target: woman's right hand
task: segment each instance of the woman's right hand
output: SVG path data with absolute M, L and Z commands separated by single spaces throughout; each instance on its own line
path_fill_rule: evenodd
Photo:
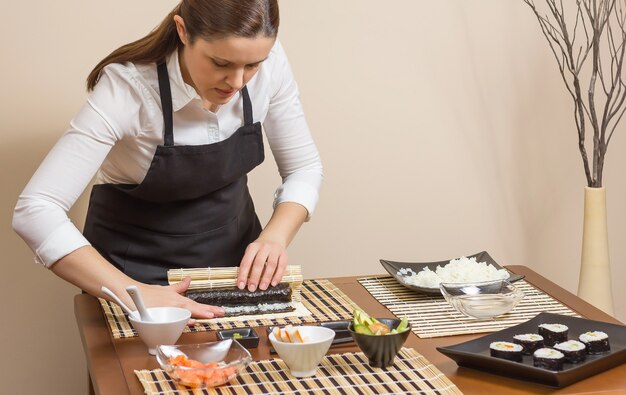
M 192 317 L 199 318 L 212 318 L 224 316 L 224 311 L 218 307 L 199 303 L 188 298 L 182 295 L 187 291 L 191 281 L 191 277 L 187 276 L 180 282 L 169 286 L 151 285 L 143 284 L 140 286 L 143 297 L 147 307 L 164 306 L 172 306 L 184 308 L 191 311 Z M 193 325 L 196 321 L 192 318 L 188 324 Z
M 186 308 L 191 311 L 192 317 L 201 318 L 213 318 L 223 316 L 224 312 L 218 307 L 198 303 L 187 298 L 183 295 L 187 290 L 191 281 L 191 277 L 186 277 L 179 283 L 167 286 L 153 285 L 144 284 L 130 278 L 107 261 L 91 246 L 84 246 L 63 257 L 52 266 L 51 270 L 60 277 L 84 290 L 95 297 L 110 298 L 100 290 L 103 285 L 111 290 L 125 303 L 130 307 L 134 305 L 130 296 L 126 293 L 125 288 L 130 285 L 136 285 L 140 290 L 145 303 L 147 307 L 169 306 Z M 190 324 L 196 323 L 191 319 Z

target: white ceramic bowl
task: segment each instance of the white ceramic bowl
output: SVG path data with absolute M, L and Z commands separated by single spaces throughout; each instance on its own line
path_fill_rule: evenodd
M 306 341 L 305 343 L 290 343 L 277 340 L 273 333 L 269 333 L 269 339 L 272 345 L 280 357 L 290 369 L 292 375 L 296 377 L 308 377 L 314 375 L 317 367 L 328 350 L 335 336 L 335 332 L 331 329 L 319 326 L 298 326 L 297 328 Z
M 159 345 L 172 345 L 178 340 L 191 316 L 191 312 L 186 309 L 175 307 L 156 307 L 147 309 L 154 322 L 148 322 L 139 320 L 134 317 L 139 317 L 139 313 L 135 311 L 129 316 L 129 320 L 141 339 L 148 347 L 148 352 L 153 355 L 156 355 L 156 347 Z

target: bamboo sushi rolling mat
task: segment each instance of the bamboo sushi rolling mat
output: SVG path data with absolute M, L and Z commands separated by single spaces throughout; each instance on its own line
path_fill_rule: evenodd
M 353 310 L 358 307 L 352 300 L 328 280 L 306 280 L 302 282 L 301 293 L 301 302 L 311 314 L 306 316 L 268 319 L 261 316 L 257 319 L 222 322 L 212 322 L 208 321 L 197 323 L 192 327 L 186 327 L 184 332 L 196 332 L 226 329 L 249 326 L 265 326 L 293 324 L 293 325 L 351 319 Z M 137 336 L 123 310 L 115 303 L 100 299 L 100 303 L 103 309 L 105 317 L 114 339 L 133 337 Z
M 516 287 L 526 295 L 511 312 L 491 320 L 478 320 L 466 316 L 456 310 L 440 295 L 427 295 L 407 288 L 389 276 L 365 277 L 358 280 L 374 298 L 398 317 L 407 317 L 415 334 L 421 338 L 430 338 L 466 334 L 495 332 L 527 321 L 542 312 L 547 312 L 564 315 L 581 317 L 577 313 L 545 293 L 539 290 L 523 280 L 515 283 Z
M 190 268 L 171 269 L 167 271 L 168 283 L 171 285 L 180 282 L 186 277 L 190 277 L 191 281 L 188 290 L 221 288 L 236 287 L 239 267 L 206 267 L 204 268 L 198 268 L 188 269 Z M 289 283 L 294 291 L 295 297 L 298 298 L 298 291 L 303 281 L 302 271 L 300 265 L 287 265 L 280 283 Z
M 236 378 L 224 385 L 216 388 L 191 390 L 183 386 L 177 386 L 162 369 L 134 371 L 148 395 L 175 394 L 185 395 L 190 394 L 220 394 L 346 394 L 462 394 L 460 390 L 437 368 L 414 349 L 402 348 L 396 357 L 394 365 L 386 369 L 370 368 L 367 359 L 362 353 L 351 353 L 328 355 L 323 359 L 314 376 L 300 379 L 293 377 L 282 360 L 275 359 L 253 362 Z

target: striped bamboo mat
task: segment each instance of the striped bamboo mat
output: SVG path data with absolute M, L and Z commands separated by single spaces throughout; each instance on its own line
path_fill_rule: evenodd
M 511 312 L 491 320 L 479 320 L 468 317 L 457 311 L 440 295 L 426 295 L 407 288 L 396 281 L 393 277 L 386 276 L 362 278 L 358 280 L 368 291 L 375 298 L 395 315 L 399 317 L 407 317 L 412 327 L 412 331 L 420 338 L 430 338 L 465 334 L 494 332 L 503 329 L 525 322 L 542 312 L 546 312 L 579 317 L 577 313 L 545 293 L 539 290 L 523 280 L 515 283 L 516 287 L 523 291 L 525 296 L 522 300 Z
M 329 355 L 324 358 L 313 377 L 297 379 L 290 375 L 288 369 L 281 359 L 276 359 L 254 362 L 235 379 L 218 388 L 190 390 L 186 387 L 176 385 L 163 370 L 143 370 L 135 372 L 148 395 L 175 394 L 185 395 L 190 394 L 221 394 L 362 394 L 461 394 L 460 390 L 442 373 L 431 363 L 413 349 L 403 348 L 396 357 L 394 365 L 386 369 L 372 368 L 368 365 L 367 358 L 361 353 L 350 353 Z
M 358 306 L 329 280 L 304 280 L 301 289 L 301 302 L 312 314 L 307 316 L 266 319 L 262 318 L 244 321 L 214 322 L 206 322 L 198 323 L 191 327 L 186 327 L 184 332 L 196 332 L 226 329 L 248 326 L 266 326 L 322 322 L 351 319 L 353 310 Z M 101 299 L 99 300 L 105 314 L 105 318 L 111 331 L 113 338 L 117 339 L 137 336 L 126 315 L 117 304 Z

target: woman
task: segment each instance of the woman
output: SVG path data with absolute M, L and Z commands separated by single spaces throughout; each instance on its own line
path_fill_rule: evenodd
M 139 286 L 149 306 L 177 305 L 191 309 L 193 317 L 210 318 L 224 314 L 218 307 L 197 304 L 181 295 L 188 287 L 190 278 L 174 286 L 166 286 L 166 273 L 169 268 L 241 265 L 237 286 L 254 291 L 279 283 L 287 263 L 287 246 L 316 205 L 323 172 L 318 152 L 308 130 L 288 61 L 276 37 L 279 23 L 277 0 L 183 0 L 151 34 L 116 50 L 99 63 L 87 78 L 89 98 L 66 132 L 50 152 L 20 196 L 14 214 L 13 227 L 36 253 L 36 259 L 57 275 L 95 296 L 104 297 L 99 288 L 106 286 L 132 304 L 124 289 L 131 284 Z M 262 125 L 284 181 L 275 194 L 274 213 L 262 230 L 247 187 L 247 173 L 264 160 Z M 97 179 L 92 191 L 83 235 L 70 221 L 66 213 L 95 174 Z

